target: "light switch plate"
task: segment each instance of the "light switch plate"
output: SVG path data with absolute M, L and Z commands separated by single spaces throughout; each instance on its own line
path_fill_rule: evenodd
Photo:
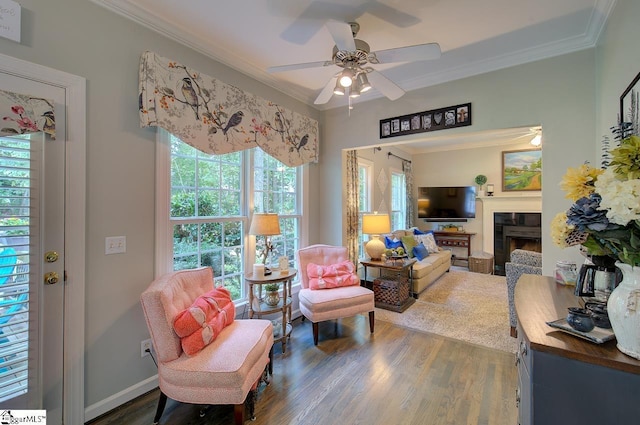
M 107 255 L 121 253 L 126 253 L 126 236 L 117 236 L 115 237 L 105 237 L 105 254 Z

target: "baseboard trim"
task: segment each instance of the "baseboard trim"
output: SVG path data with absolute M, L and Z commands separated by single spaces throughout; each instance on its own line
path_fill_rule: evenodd
M 85 408 L 85 413 L 84 417 L 86 422 L 90 421 L 126 403 L 131 400 L 144 394 L 158 387 L 158 374 L 146 379 L 115 394 Z M 292 310 L 292 320 L 296 319 L 302 316 L 302 315 L 299 309 Z
M 122 405 L 127 402 L 148 392 L 158 387 L 158 374 L 146 379 L 115 394 L 85 408 L 85 421 L 90 421 Z

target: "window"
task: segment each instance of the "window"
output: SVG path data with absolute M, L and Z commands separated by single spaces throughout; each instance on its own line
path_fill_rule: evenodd
M 30 261 L 29 242 L 37 241 L 30 232 L 38 230 L 37 202 L 33 201 L 38 191 L 38 173 L 34 171 L 40 167 L 35 163 L 43 152 L 38 147 L 38 143 L 32 143 L 27 136 L 18 136 L 14 138 L 0 138 L 0 324 L 0 402 L 5 402 L 26 393 L 30 371 L 29 362 L 33 361 L 28 352 L 33 348 L 29 346 L 29 322 L 33 319 L 29 310 L 29 281 Z
M 391 169 L 391 228 L 394 230 L 405 228 L 406 208 L 406 190 L 405 177 L 403 172 L 397 170 Z
M 359 177 L 359 224 L 358 228 L 359 236 L 358 238 L 359 242 L 359 258 L 365 258 L 366 254 L 364 248 L 365 243 L 368 241 L 368 237 L 362 234 L 362 215 L 365 213 L 371 212 L 372 208 L 371 204 L 372 200 L 372 192 L 373 186 L 372 182 L 373 170 L 373 163 L 363 159 L 358 159 Z
M 163 130 L 158 129 L 158 159 L 157 176 L 158 180 L 156 270 L 157 276 L 169 271 L 205 266 L 212 267 L 216 283 L 223 283 L 230 291 L 234 300 L 243 300 L 247 298 L 243 275 L 256 261 L 256 247 L 248 234 L 252 208 L 257 212 L 274 212 L 280 215 L 281 235 L 273 237 L 276 255 L 287 255 L 292 266 L 295 252 L 301 242 L 302 167 L 288 167 L 259 149 L 255 149 L 221 155 L 212 155 L 203 153 Z
M 271 263 L 276 265 L 278 257 L 284 256 L 288 257 L 290 267 L 294 267 L 295 253 L 299 246 L 299 241 L 301 217 L 299 204 L 298 187 L 301 187 L 299 180 L 299 173 L 297 169 L 286 166 L 276 159 L 266 154 L 261 149 L 256 149 L 254 153 L 254 175 L 253 179 L 254 187 L 254 212 L 279 213 L 281 235 L 272 237 L 273 249 Z M 263 240 L 257 242 L 259 245 Z

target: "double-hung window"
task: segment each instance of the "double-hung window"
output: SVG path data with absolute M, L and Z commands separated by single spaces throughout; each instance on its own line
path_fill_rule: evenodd
M 289 167 L 266 154 L 258 148 L 221 155 L 206 154 L 194 148 L 162 129 L 158 129 L 156 233 L 156 274 L 160 275 L 170 271 L 205 266 L 212 267 L 216 284 L 224 284 L 230 291 L 234 300 L 245 300 L 247 296 L 243 276 L 257 260 L 255 238 L 248 235 L 252 212 L 279 213 L 281 234 L 272 238 L 275 248 L 273 259 L 277 263 L 277 256 L 287 256 L 292 266 L 295 252 L 300 244 L 302 229 L 302 167 Z
M 272 241 L 274 249 L 271 260 L 275 265 L 277 257 L 286 256 L 290 267 L 294 267 L 295 253 L 300 245 L 300 233 L 302 219 L 299 192 L 298 188 L 301 187 L 299 167 L 294 168 L 286 166 L 276 159 L 268 155 L 259 149 L 255 149 L 253 159 L 253 191 L 254 199 L 253 203 L 254 213 L 279 213 L 281 235 L 272 237 Z
M 394 230 L 405 228 L 406 216 L 406 190 L 405 177 L 402 171 L 391 169 L 391 228 Z

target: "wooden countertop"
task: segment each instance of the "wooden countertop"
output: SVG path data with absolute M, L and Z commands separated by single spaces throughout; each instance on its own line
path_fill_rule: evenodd
M 580 298 L 573 295 L 574 287 L 558 285 L 552 277 L 532 275 L 523 275 L 518 281 L 515 291 L 515 307 L 520 327 L 524 332 L 524 336 L 529 342 L 532 350 L 548 353 L 584 362 L 620 370 L 629 373 L 640 374 L 640 361 L 626 355 L 617 349 L 615 339 L 602 344 L 595 344 L 551 327 L 545 323 L 556 320 L 567 316 L 567 308 L 572 306 L 577 307 L 583 304 Z

